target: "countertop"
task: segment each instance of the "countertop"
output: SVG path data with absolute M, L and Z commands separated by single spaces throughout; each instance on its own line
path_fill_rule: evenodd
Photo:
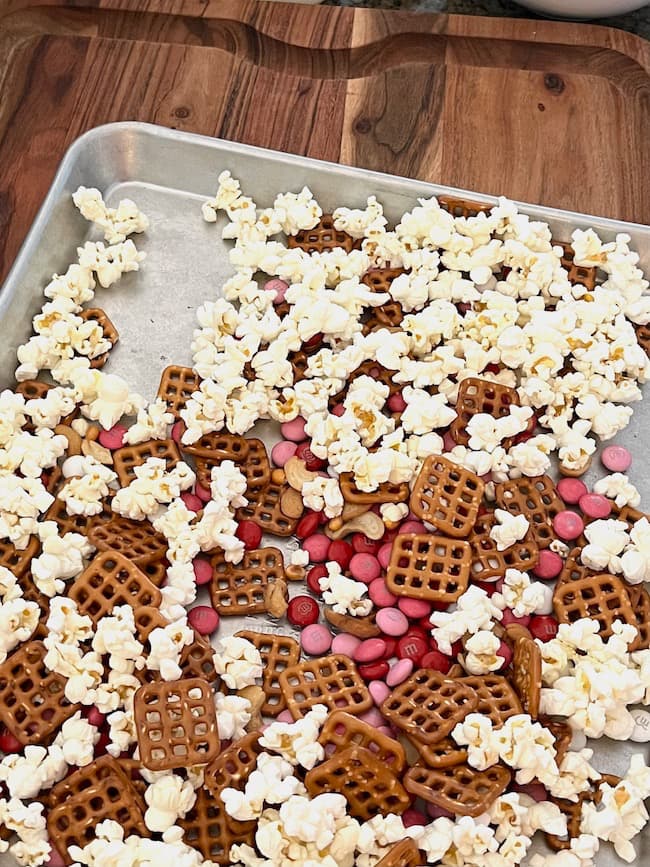
M 479 15 L 536 18 L 535 14 L 509 0 L 325 0 L 325 5 L 365 6 L 379 8 L 390 8 L 414 11 L 431 12 L 446 12 Z M 636 12 L 610 18 L 596 19 L 590 23 L 617 27 L 636 34 L 650 40 L 650 4 Z

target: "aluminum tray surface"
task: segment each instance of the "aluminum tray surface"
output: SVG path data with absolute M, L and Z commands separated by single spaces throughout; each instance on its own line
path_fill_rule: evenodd
M 227 168 L 241 181 L 243 190 L 261 206 L 270 206 L 277 193 L 309 186 L 326 212 L 337 206 L 364 207 L 369 194 L 381 200 L 388 220 L 394 222 L 420 198 L 446 193 L 480 201 L 494 201 L 494 197 L 333 164 L 139 123 L 108 124 L 85 133 L 68 150 L 47 197 L 0 293 L 0 387 L 12 387 L 16 348 L 30 337 L 32 319 L 43 303 L 43 288 L 54 273 L 62 273 L 77 257 L 76 248 L 88 240 L 101 240 L 72 204 L 71 195 L 79 185 L 101 189 L 112 207 L 123 197 L 132 198 L 151 221 L 148 233 L 132 236 L 137 246 L 148 255 L 139 272 L 127 274 L 109 290 L 98 289 L 92 305 L 104 308 L 121 335 L 105 369 L 125 376 L 131 387 L 150 399 L 154 398 L 162 369 L 170 363 L 191 365 L 190 340 L 196 324 L 196 310 L 204 301 L 220 297 L 222 284 L 233 273 L 227 256 L 232 243 L 221 241 L 222 214 L 216 225 L 203 222 L 200 204 L 216 190 L 218 173 Z M 650 271 L 650 227 L 523 204 L 522 211 L 549 224 L 557 240 L 570 240 L 573 229 L 593 227 L 604 239 L 613 239 L 618 232 L 628 232 L 646 273 Z M 650 466 L 639 458 L 650 416 L 650 406 L 635 403 L 633 421 L 615 441 L 630 448 L 636 456 L 631 476 L 642 495 L 642 506 L 650 506 Z M 647 745 L 602 740 L 591 744 L 596 750 L 595 766 L 603 772 L 623 772 L 634 752 L 648 753 Z M 246 627 L 269 632 L 277 630 L 275 623 L 260 617 L 222 618 L 221 636 Z M 622 863 L 605 843 L 596 859 L 601 867 Z M 639 865 L 650 859 L 650 826 L 639 840 Z M 258 434 L 270 445 L 277 437 L 277 425 L 262 423 Z M 279 544 L 286 552 L 299 546 L 294 538 Z M 290 594 L 306 592 L 302 584 L 290 584 Z M 0 867 L 16 864 L 10 856 L 1 855 Z M 286 623 L 282 629 L 295 637 L 298 632 Z M 592 482 L 599 474 L 597 467 L 585 479 Z M 278 540 L 270 537 L 264 543 L 278 545 Z M 203 589 L 198 601 L 205 601 Z

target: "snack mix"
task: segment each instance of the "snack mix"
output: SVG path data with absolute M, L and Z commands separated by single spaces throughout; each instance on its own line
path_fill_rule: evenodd
M 129 236 L 149 230 L 148 220 L 129 199 L 109 208 L 98 190 L 79 187 L 73 203 L 105 238 L 78 248 L 78 260 L 48 284 L 32 337 L 18 349 L 17 386 L 0 394 L 0 848 L 23 865 L 119 867 L 164 863 L 242 867 L 516 867 L 589 867 L 605 856 L 635 862 L 650 792 L 650 772 L 642 752 L 612 753 L 612 741 L 649 742 L 650 666 L 650 524 L 628 472 L 632 455 L 611 441 L 628 423 L 649 373 L 650 293 L 626 234 L 604 242 L 591 229 L 558 239 L 503 198 L 495 207 L 442 196 L 421 201 L 391 228 L 374 196 L 363 209 L 322 210 L 309 189 L 281 195 L 261 210 L 226 170 L 202 215 L 227 242 L 234 275 L 198 310 L 191 368 L 173 364 L 162 371 L 157 397 L 149 403 L 105 365 L 120 335 L 105 311 L 90 307 L 97 284 L 106 289 L 145 260 Z M 607 473 L 589 490 L 581 478 L 598 451 Z

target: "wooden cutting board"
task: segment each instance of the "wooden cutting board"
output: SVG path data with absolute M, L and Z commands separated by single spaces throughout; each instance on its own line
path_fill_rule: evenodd
M 650 222 L 650 45 L 626 32 L 580 24 L 407 13 L 353 8 L 319 7 L 241 0 L 32 0 L 0 0 L 0 281 L 6 273 L 45 194 L 65 149 L 82 131 L 105 122 L 130 119 L 149 122 L 538 203 L 640 222 Z

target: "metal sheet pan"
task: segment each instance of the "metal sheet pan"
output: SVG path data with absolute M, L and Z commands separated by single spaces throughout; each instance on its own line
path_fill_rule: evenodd
M 201 202 L 215 191 L 219 172 L 227 167 L 242 183 L 242 188 L 261 206 L 270 205 L 278 192 L 310 187 L 326 211 L 338 205 L 364 206 L 367 196 L 373 194 L 383 203 L 388 220 L 395 221 L 421 197 L 449 193 L 480 201 L 495 201 L 489 196 L 300 157 L 129 121 L 102 126 L 85 133 L 69 148 L 47 196 L 0 293 L 0 387 L 12 386 L 16 347 L 30 336 L 32 318 L 43 303 L 42 289 L 54 272 L 63 272 L 84 240 L 99 239 L 73 205 L 70 194 L 81 184 L 101 189 L 110 205 L 130 196 L 150 218 L 150 230 L 134 240 L 148 256 L 140 272 L 125 275 L 113 288 L 96 292 L 96 304 L 107 311 L 121 335 L 106 369 L 123 375 L 132 386 L 148 398 L 155 396 L 161 370 L 169 363 L 191 364 L 190 343 L 197 307 L 206 300 L 219 297 L 221 284 L 233 273 L 228 260 L 228 244 L 220 239 L 223 216 L 216 226 L 202 221 Z M 612 239 L 618 232 L 627 232 L 641 257 L 641 267 L 650 272 L 650 227 L 524 204 L 521 210 L 550 224 L 555 238 L 568 241 L 574 228 L 594 227 L 603 238 Z M 633 421 L 616 441 L 627 446 L 637 455 L 632 475 L 647 507 L 650 503 L 650 464 L 638 458 L 645 445 L 643 434 L 650 420 L 650 407 L 636 403 Z M 597 768 L 604 772 L 618 773 L 627 767 L 631 753 L 648 751 L 645 745 L 612 742 L 605 739 L 595 743 Z M 243 628 L 274 632 L 274 623 L 258 618 L 223 618 L 221 635 Z M 605 844 L 596 862 L 604 867 L 620 863 L 609 846 Z M 639 865 L 650 859 L 650 832 L 647 828 L 639 850 Z M 260 432 L 268 444 L 274 440 L 273 426 L 267 423 Z M 282 544 L 286 552 L 298 546 L 294 539 Z M 14 860 L 3 854 L 0 867 L 12 865 Z M 305 589 L 300 585 L 290 587 L 292 595 Z

